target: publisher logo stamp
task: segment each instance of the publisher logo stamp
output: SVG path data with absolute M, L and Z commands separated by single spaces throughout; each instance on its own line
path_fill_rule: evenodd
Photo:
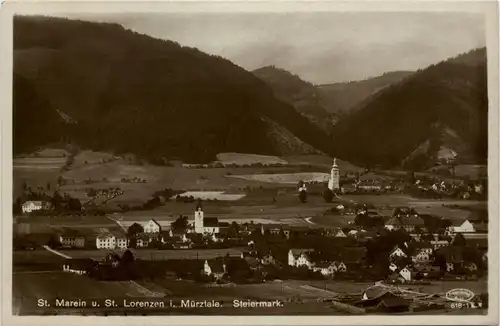
M 449 291 L 445 294 L 446 299 L 450 301 L 457 302 L 469 302 L 474 298 L 475 294 L 475 293 L 470 290 L 461 288 L 456 288 L 458 289 L 453 289 Z

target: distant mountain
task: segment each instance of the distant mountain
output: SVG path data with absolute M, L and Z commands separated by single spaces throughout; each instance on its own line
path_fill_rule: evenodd
M 316 88 L 314 85 L 301 79 L 299 76 L 293 74 L 289 71 L 272 66 L 267 66 L 252 71 L 256 76 L 268 84 L 273 90 L 275 96 L 279 99 L 293 106 L 297 111 L 327 132 L 331 131 L 332 127 L 336 122 L 336 117 L 320 105 L 320 97 Z
M 320 97 L 320 105 L 330 112 L 333 113 L 345 113 L 356 107 L 365 100 L 377 92 L 390 85 L 398 82 L 414 73 L 410 71 L 395 71 L 393 72 L 388 72 L 380 76 L 369 78 L 365 80 L 348 82 L 318 85 L 317 88 L 317 92 Z
M 486 162 L 487 158 L 488 114 L 486 48 L 481 48 L 431 66 L 387 87 L 368 98 L 358 110 L 340 120 L 335 127 L 334 136 L 338 155 L 356 164 L 382 165 L 387 167 L 402 166 L 412 169 L 421 169 L 432 165 L 441 158 L 454 157 L 459 161 L 476 162 Z
M 41 146 L 58 134 L 58 128 L 50 129 L 62 121 L 71 131 L 70 137 L 81 146 L 92 149 L 134 153 L 142 157 L 153 160 L 163 157 L 175 157 L 192 162 L 212 161 L 218 152 L 241 152 L 263 154 L 329 152 L 330 144 L 327 134 L 295 110 L 292 106 L 277 99 L 271 87 L 252 74 L 223 58 L 206 54 L 196 49 L 181 46 L 175 42 L 156 39 L 128 30 L 117 24 L 97 23 L 46 17 L 19 17 L 14 18 L 14 73 L 31 86 L 15 86 L 15 116 L 23 116 L 16 121 L 14 150 L 18 152 L 30 147 Z M 34 104 L 22 105 L 33 92 L 45 102 L 42 106 Z M 33 132 L 34 128 L 41 128 L 39 133 Z

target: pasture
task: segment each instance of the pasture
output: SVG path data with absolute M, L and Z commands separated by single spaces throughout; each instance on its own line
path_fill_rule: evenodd
M 289 163 L 287 161 L 276 156 L 260 155 L 255 154 L 239 153 L 221 153 L 217 155 L 217 160 L 214 162 L 220 163 L 224 165 L 228 165 L 233 164 L 240 165 L 263 164 L 263 165 L 280 164 L 285 165 Z
M 219 257 L 223 257 L 228 254 L 231 256 L 240 256 L 243 248 L 229 248 L 225 249 L 212 249 L 194 250 L 190 249 L 180 250 L 169 250 L 147 249 L 130 249 L 136 259 L 151 260 L 187 259 L 211 259 Z M 89 258 L 97 260 L 103 259 L 107 253 L 116 251 L 103 250 L 99 250 L 59 250 L 57 251 L 73 258 Z M 118 249 L 117 253 L 121 254 L 122 252 Z
M 300 181 L 309 182 L 328 182 L 330 174 L 329 173 L 311 172 L 300 172 L 298 173 L 291 173 L 271 174 L 267 174 L 231 175 L 228 177 L 261 182 L 279 184 L 296 184 Z
M 235 201 L 245 197 L 245 194 L 229 194 L 222 191 L 190 191 L 179 194 L 179 196 L 186 197 L 193 197 L 194 199 L 209 200 L 233 201 Z M 174 199 L 178 196 L 174 196 L 170 199 Z

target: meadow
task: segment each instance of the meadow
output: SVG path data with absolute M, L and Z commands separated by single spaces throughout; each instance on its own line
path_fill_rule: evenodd
M 228 254 L 233 257 L 241 255 L 243 248 L 229 248 L 225 249 L 213 249 L 193 250 L 189 249 L 181 250 L 169 250 L 147 249 L 130 249 L 136 259 L 151 260 L 185 259 L 211 259 L 219 257 L 223 257 Z M 58 252 L 65 254 L 72 258 L 89 258 L 97 260 L 103 259 L 107 253 L 116 251 L 100 250 L 58 250 Z M 117 253 L 122 254 L 122 251 L 118 250 Z

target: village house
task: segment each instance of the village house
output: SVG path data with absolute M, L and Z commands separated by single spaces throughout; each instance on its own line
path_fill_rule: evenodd
M 226 266 L 222 260 L 216 259 L 211 259 L 209 260 L 205 260 L 203 268 L 203 274 L 205 275 L 214 277 L 217 280 L 221 279 L 225 274 L 226 272 Z
M 99 249 L 117 249 L 115 248 L 126 249 L 128 246 L 128 240 L 126 236 L 118 232 L 106 232 L 101 234 L 96 237 L 96 248 Z
M 298 267 L 305 266 L 311 269 L 313 264 L 312 263 L 309 256 L 312 251 L 313 253 L 313 249 L 290 249 L 288 255 L 288 265 Z
M 149 246 L 150 240 L 151 240 L 149 236 L 145 234 L 141 234 L 137 236 L 136 241 L 136 247 L 139 248 L 145 248 Z
M 429 243 L 431 242 L 424 241 L 420 241 L 422 242 L 415 242 L 410 245 L 412 253 L 411 256 L 413 262 L 423 263 L 431 260 L 433 252 L 433 246 Z
M 170 229 L 167 234 L 163 234 L 161 240 L 162 243 L 179 241 L 184 243 L 189 241 L 189 240 L 186 233 L 182 230 L 178 230 Z
M 391 259 L 399 257 L 407 257 L 405 250 L 404 250 L 398 246 L 394 246 L 396 247 L 390 252 L 389 257 Z
M 412 279 L 412 273 L 408 266 L 406 266 L 399 271 L 399 275 L 406 281 L 411 281 Z
M 450 244 L 448 240 L 432 240 L 434 241 L 430 241 L 430 243 L 435 251 L 446 247 Z
M 387 221 L 384 226 L 387 230 L 398 230 L 401 226 L 401 222 L 398 217 L 393 217 Z
M 327 262 L 321 262 L 314 265 L 313 270 L 315 272 L 319 272 L 324 276 L 328 276 L 326 277 L 333 276 L 337 269 L 335 265 L 335 263 Z
M 462 248 L 459 246 L 448 246 L 448 247 L 440 249 L 439 252 L 445 259 L 446 263 L 446 271 L 448 272 L 452 272 L 458 270 L 462 267 L 463 263 L 463 259 Z
M 49 202 L 45 201 L 34 201 L 30 200 L 23 203 L 21 208 L 23 213 L 31 213 L 35 211 L 49 209 L 51 205 Z
M 149 234 L 157 234 L 161 232 L 161 227 L 159 223 L 154 219 L 152 219 L 142 228 L 144 229 L 144 233 Z
M 423 219 L 421 218 L 416 214 L 411 214 L 413 215 L 401 217 L 400 219 L 401 223 L 401 227 L 405 229 L 408 233 L 411 233 L 417 230 L 422 230 L 422 232 L 425 228 L 425 223 Z
M 334 262 L 334 267 L 332 267 L 335 272 L 339 272 L 339 273 L 343 272 L 347 272 L 347 265 L 342 261 L 338 262 Z
M 473 224 L 467 220 L 463 221 L 457 220 L 452 220 L 452 224 L 449 228 L 448 226 L 448 231 L 451 233 L 471 233 L 475 232 L 475 229 Z
M 342 229 L 338 228 L 339 229 L 334 230 L 333 235 L 333 237 L 339 238 L 343 238 L 347 237 L 347 236 Z
M 116 245 L 116 238 L 113 234 L 109 233 L 103 233 L 105 234 L 101 234 L 96 237 L 96 248 L 99 249 L 115 249 Z
M 59 235 L 59 240 L 62 246 L 62 247 L 71 248 L 84 248 L 85 244 L 85 236 L 76 230 L 70 229 L 63 229 Z

